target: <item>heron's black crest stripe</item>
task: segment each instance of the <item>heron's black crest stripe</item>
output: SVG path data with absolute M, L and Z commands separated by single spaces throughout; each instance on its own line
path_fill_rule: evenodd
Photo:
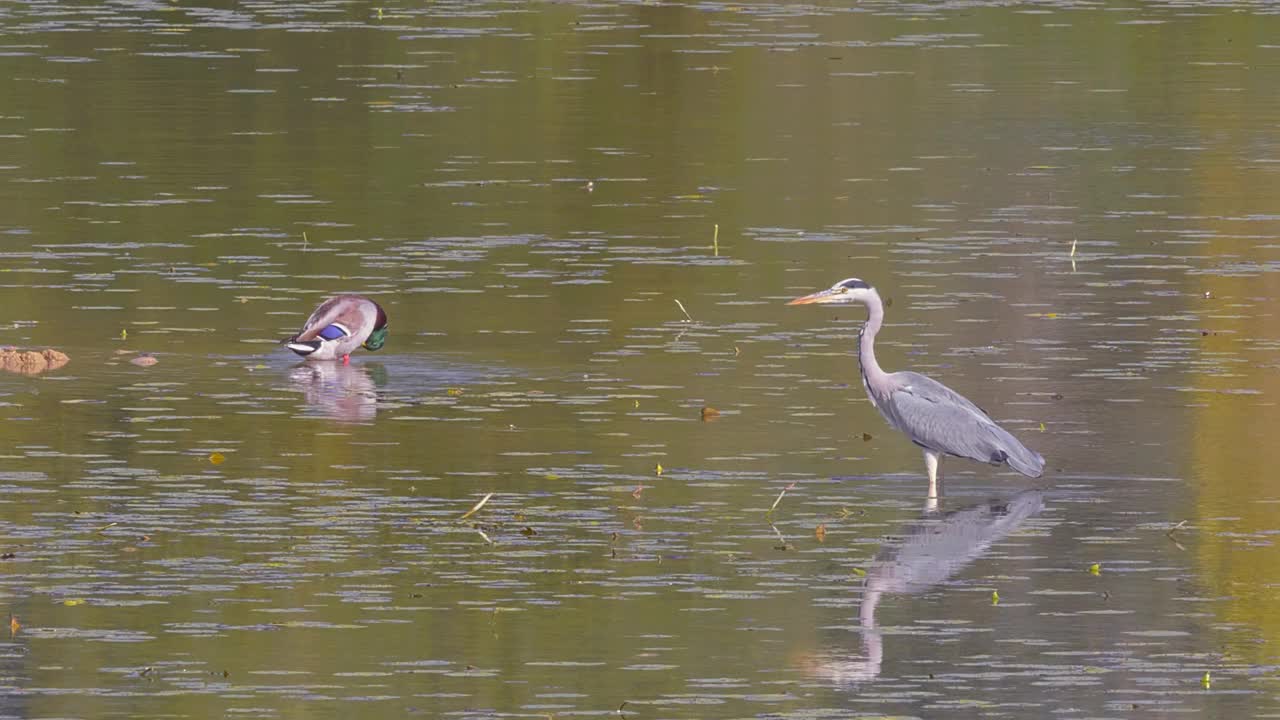
M 841 282 L 840 286 L 849 290 L 858 289 L 870 289 L 872 285 L 860 279 L 853 278 Z

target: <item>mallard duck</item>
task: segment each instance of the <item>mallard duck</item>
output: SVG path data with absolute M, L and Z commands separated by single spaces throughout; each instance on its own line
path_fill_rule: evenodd
M 344 364 L 348 363 L 350 353 L 360 347 L 373 351 L 379 350 L 385 343 L 388 323 L 385 311 L 375 302 L 363 296 L 348 294 L 330 298 L 319 305 L 307 320 L 300 332 L 284 341 L 291 350 L 308 360 L 331 360 L 341 358 Z

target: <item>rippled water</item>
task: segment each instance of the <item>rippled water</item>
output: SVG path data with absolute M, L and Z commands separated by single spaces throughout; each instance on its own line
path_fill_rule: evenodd
M 258 2 L 229 7 L 44 2 L 0 7 L 0 324 L 8 345 L 66 351 L 69 365 L 34 377 L 0 372 L 0 598 L 11 620 L 0 644 L 0 717 L 706 717 L 1279 715 L 1279 495 L 1270 477 L 1280 348 L 1274 310 L 1280 238 L 1276 19 L 1269 5 L 894 4 L 436 3 L 418 7 Z M 968 395 L 1049 461 L 1040 481 L 966 461 L 944 460 L 941 508 L 926 506 L 921 456 L 865 402 L 851 350 L 863 311 L 784 307 L 785 300 L 855 275 L 875 283 L 890 303 L 878 350 L 885 368 L 924 371 Z M 325 296 L 342 290 L 376 296 L 392 321 L 387 348 L 338 364 L 302 364 L 279 345 Z

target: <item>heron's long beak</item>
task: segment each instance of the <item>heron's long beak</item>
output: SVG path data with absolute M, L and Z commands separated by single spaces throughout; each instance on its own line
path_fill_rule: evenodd
M 837 292 L 831 289 L 827 289 L 788 301 L 787 305 L 821 304 L 833 302 L 838 300 L 842 297 L 843 293 Z

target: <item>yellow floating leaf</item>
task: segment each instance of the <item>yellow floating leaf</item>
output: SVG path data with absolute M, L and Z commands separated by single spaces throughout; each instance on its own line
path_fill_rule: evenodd
M 11 614 L 10 619 L 9 628 L 11 632 L 11 635 L 16 635 L 22 626 L 18 620 L 17 616 Z
M 660 477 L 663 473 L 663 467 L 660 463 L 656 465 L 655 470 L 655 474 Z
M 1211 686 L 1211 675 L 1209 671 L 1206 671 L 1203 676 L 1201 682 L 1202 686 L 1206 689 L 1209 689 Z
M 868 574 L 864 569 L 855 567 L 852 571 L 856 577 L 864 577 Z
M 998 592 L 993 590 L 991 598 L 991 605 L 998 605 L 1000 600 Z
M 819 543 L 825 542 L 826 532 L 825 524 L 819 524 L 815 529 L 815 536 Z
M 82 605 L 86 602 L 84 599 L 76 598 L 71 598 L 63 601 L 64 606 L 72 607 Z
M 1088 569 L 1089 573 L 1096 576 L 1100 575 L 1101 567 L 1099 563 L 1095 563 L 1090 565 Z
M 556 480 L 561 479 L 559 475 L 555 473 L 548 473 L 544 475 L 544 479 L 549 480 Z
M 209 455 L 208 459 L 210 463 L 215 465 L 219 465 L 225 462 L 226 458 L 224 455 L 218 452 L 214 452 Z
M 449 388 L 446 393 L 450 396 L 460 396 L 464 391 L 460 388 Z

